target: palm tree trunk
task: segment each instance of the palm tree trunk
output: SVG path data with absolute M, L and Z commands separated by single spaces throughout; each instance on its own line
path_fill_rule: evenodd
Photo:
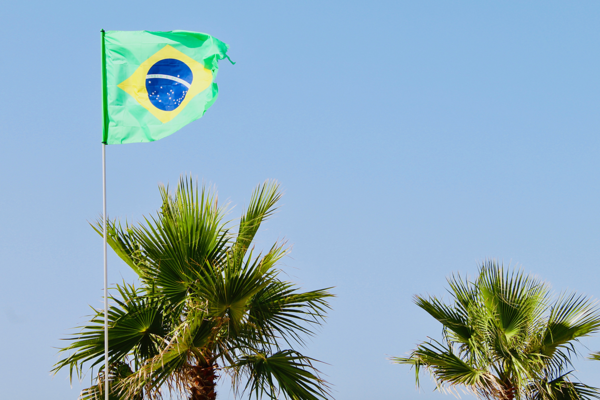
M 503 397 L 507 400 L 512 400 L 515 398 L 515 394 L 516 388 L 512 386 L 510 386 L 506 389 L 505 393 L 505 397 Z
M 217 376 L 215 372 L 215 363 L 204 363 L 200 362 L 198 365 L 190 368 L 190 376 L 192 384 L 191 389 L 190 400 L 216 400 L 216 393 L 215 389 Z

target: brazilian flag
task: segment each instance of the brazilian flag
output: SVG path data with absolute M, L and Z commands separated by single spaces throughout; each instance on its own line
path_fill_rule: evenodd
M 156 32 L 144 31 L 102 31 L 103 118 L 103 144 L 118 144 L 155 141 L 170 135 L 187 124 L 201 117 L 217 98 L 218 88 L 214 80 L 218 70 L 218 61 L 227 58 L 228 45 L 207 34 L 185 31 Z

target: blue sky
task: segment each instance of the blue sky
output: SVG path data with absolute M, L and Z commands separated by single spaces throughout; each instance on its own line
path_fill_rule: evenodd
M 425 376 L 418 392 L 410 368 L 390 364 L 386 357 L 404 355 L 428 336 L 440 338 L 440 326 L 412 303 L 413 294 L 445 294 L 445 278 L 455 272 L 473 275 L 482 261 L 494 257 L 547 280 L 557 292 L 573 290 L 600 298 L 599 200 L 600 54 L 599 2 L 355 1 L 250 2 L 156 1 L 55 2 L 30 1 L 2 4 L 2 108 L 0 247 L 3 256 L 0 279 L 0 385 L 5 399 L 75 399 L 82 385 L 70 387 L 66 372 L 50 377 L 61 339 L 86 320 L 90 306 L 102 307 L 102 241 L 87 224 L 101 213 L 101 139 L 100 30 L 189 30 L 209 33 L 229 44 L 234 66 L 222 62 L 219 74 L 220 98 L 204 117 L 161 142 L 107 147 L 109 215 L 134 222 L 159 208 L 158 183 L 175 184 L 181 174 L 190 173 L 218 190 L 220 199 L 231 202 L 233 220 L 248 203 L 252 188 L 266 179 L 278 179 L 285 191 L 279 212 L 265 226 L 257 245 L 266 247 L 278 239 L 287 239 L 294 249 L 283 265 L 290 278 L 307 290 L 335 286 L 329 321 L 302 351 L 329 364 L 322 367 L 338 399 L 442 399 Z M 576 360 L 577 376 L 586 383 L 599 386 L 600 361 Z M 109 259 L 109 282 L 134 281 L 133 273 L 112 254 Z M 591 350 L 600 351 L 600 337 L 581 342 Z M 233 398 L 224 382 L 219 396 Z

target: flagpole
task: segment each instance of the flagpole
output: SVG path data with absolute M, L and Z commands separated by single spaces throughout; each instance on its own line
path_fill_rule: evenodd
M 104 333 L 105 365 L 104 371 L 105 389 L 105 400 L 109 400 L 109 383 L 108 379 L 109 371 L 108 334 L 108 294 L 107 283 L 108 279 L 107 266 L 107 229 L 106 184 L 106 144 L 102 143 L 102 161 L 103 195 L 103 242 L 104 264 Z
M 103 120 L 102 162 L 103 194 L 103 243 L 104 265 L 104 334 L 105 366 L 104 376 L 105 384 L 105 400 L 109 400 L 109 362 L 108 319 L 108 290 L 107 253 L 107 235 L 106 178 L 106 151 L 108 127 L 107 100 L 106 71 L 105 31 L 102 28 L 101 33 L 102 71 L 102 98 Z

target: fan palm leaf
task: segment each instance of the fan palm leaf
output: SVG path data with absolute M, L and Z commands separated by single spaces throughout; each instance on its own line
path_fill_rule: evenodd
M 250 354 L 243 355 L 236 364 L 231 366 L 249 377 L 248 381 L 244 389 L 248 391 L 258 399 L 266 394 L 272 399 L 278 399 L 280 393 L 287 399 L 303 399 L 310 400 L 327 399 L 327 384 L 318 377 L 318 372 L 313 365 L 314 360 L 304 356 L 295 350 L 283 350 L 272 354 L 257 352 Z
M 578 294 L 563 294 L 553 301 L 547 284 L 520 271 L 510 271 L 492 260 L 481 265 L 478 277 L 473 281 L 462 279 L 459 275 L 449 278 L 451 296 L 454 302 L 447 304 L 435 297 L 415 296 L 415 303 L 442 324 L 442 333 L 445 343 L 430 340 L 420 344 L 408 357 L 392 358 L 394 362 L 414 366 L 418 386 L 420 368 L 428 370 L 436 382 L 437 387 L 443 390 L 452 390 L 458 387 L 463 387 L 486 399 L 583 399 L 598 398 L 598 389 L 570 380 L 566 368 L 570 366 L 570 358 L 578 353 L 574 343 L 581 338 L 598 332 L 600 328 L 600 313 L 594 301 Z
M 267 182 L 255 189 L 247 210 L 241 217 L 237 233 L 233 233 L 224 219 L 226 209 L 218 205 L 216 195 L 204 188 L 200 189 L 191 179 L 182 179 L 173 196 L 167 187 L 160 187 L 162 207 L 156 215 L 146 217 L 143 224 L 131 225 L 109 220 L 107 240 L 110 246 L 139 276 L 142 288 L 125 285 L 117 286 L 109 312 L 110 371 L 123 364 L 129 367 L 128 373 L 109 373 L 114 399 L 160 399 L 165 392 L 186 393 L 191 400 L 214 399 L 217 371 L 231 376 L 238 391 L 243 377 L 247 382 L 244 387 L 257 396 L 265 395 L 274 398 L 280 395 L 296 400 L 328 398 L 328 388 L 314 367 L 314 360 L 292 349 L 293 343 L 303 343 L 303 336 L 314 334 L 310 326 L 321 325 L 329 307 L 327 298 L 332 296 L 327 289 L 304 292 L 295 285 L 280 278 L 278 263 L 289 251 L 281 244 L 276 244 L 263 254 L 251 246 L 261 224 L 272 215 L 281 196 L 277 183 Z M 69 367 L 71 376 L 82 373 L 83 364 L 100 365 L 104 349 L 103 313 L 96 311 L 89 324 L 83 327 L 81 333 L 70 338 L 71 344 L 60 351 L 72 353 L 55 365 L 54 371 Z M 81 395 L 85 398 L 92 398 L 102 391 L 103 371 L 101 367 L 95 384 Z M 101 235 L 103 227 L 98 223 L 92 227 Z

